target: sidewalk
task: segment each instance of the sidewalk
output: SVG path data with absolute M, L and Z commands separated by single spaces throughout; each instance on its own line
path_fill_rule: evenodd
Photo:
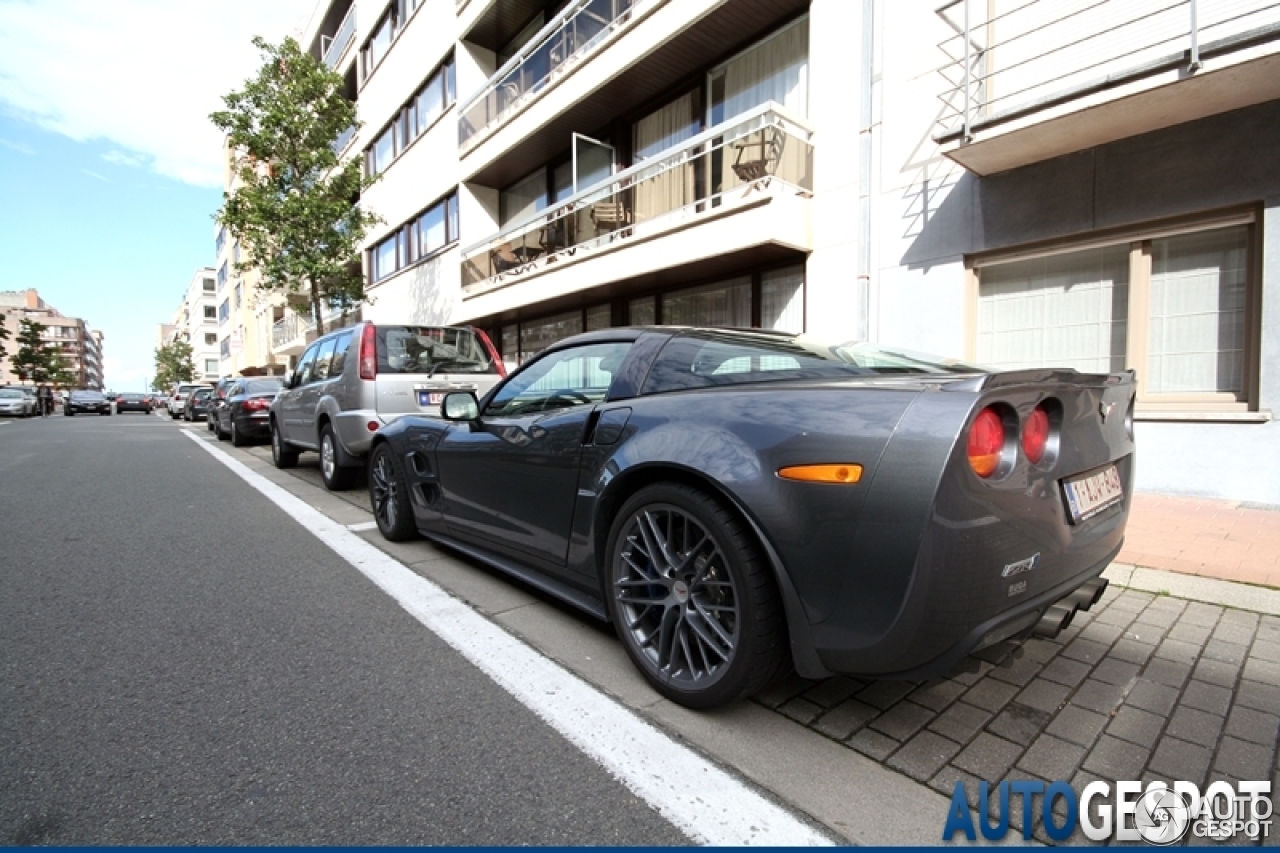
M 1148 493 L 1135 493 L 1126 532 L 1125 546 L 1116 559 L 1117 563 L 1264 586 L 1280 589 L 1280 507 L 1269 508 L 1229 501 L 1170 496 Z

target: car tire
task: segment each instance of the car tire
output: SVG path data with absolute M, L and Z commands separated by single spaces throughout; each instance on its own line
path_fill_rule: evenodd
M 171 419 L 176 420 L 181 416 L 179 415 L 181 414 L 170 411 L 170 415 Z
M 606 599 L 615 629 L 628 655 L 653 688 L 672 701 L 693 709 L 714 708 L 752 695 L 770 684 L 786 663 L 787 645 L 782 603 L 770 568 L 745 520 L 707 493 L 684 484 L 660 483 L 643 488 L 624 503 L 613 522 L 606 549 Z
M 212 423 L 213 424 L 212 428 L 218 440 L 225 441 L 229 439 L 229 433 L 221 428 L 221 424 L 220 421 L 215 419 Z
M 320 469 L 323 483 L 329 491 L 341 491 L 350 489 L 354 484 L 357 473 L 356 469 L 343 467 L 338 464 L 339 456 L 339 449 L 336 437 L 330 424 L 326 424 L 320 429 L 319 443 Z
M 216 432 L 215 423 L 215 418 L 206 416 L 206 427 L 209 432 Z
M 369 459 L 368 484 L 372 511 L 379 530 L 385 539 L 396 543 L 417 537 L 417 531 L 409 496 L 407 482 L 399 459 L 389 443 L 384 441 L 377 446 Z
M 293 468 L 297 465 L 299 452 L 287 444 L 281 435 L 276 423 L 273 419 L 270 424 L 271 433 L 272 460 L 276 468 L 281 469 Z
M 247 445 L 248 441 L 237 428 L 233 417 L 231 418 L 229 431 L 231 444 L 236 447 L 242 447 Z

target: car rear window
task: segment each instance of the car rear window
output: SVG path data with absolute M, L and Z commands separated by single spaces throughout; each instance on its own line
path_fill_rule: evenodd
M 488 350 L 473 329 L 458 327 L 434 327 L 378 326 L 377 331 L 378 372 L 394 374 L 441 373 L 494 373 L 498 372 Z
M 12 399 L 13 398 L 21 399 L 25 396 L 22 392 L 18 391 L 0 389 L 0 398 Z
M 253 380 L 245 383 L 242 393 L 250 394 L 271 392 L 281 390 L 283 386 L 283 382 L 278 379 L 263 379 L 259 380 Z

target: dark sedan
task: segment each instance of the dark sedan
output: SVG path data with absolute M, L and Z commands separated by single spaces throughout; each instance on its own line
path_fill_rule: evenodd
M 115 400 L 116 412 L 121 413 L 132 411 L 150 414 L 153 408 L 151 400 L 147 395 L 140 393 L 125 392 L 118 395 Z
M 234 446 L 243 446 L 254 440 L 266 440 L 270 439 L 269 411 L 271 403 L 284 385 L 282 378 L 242 378 L 227 387 L 225 401 L 210 410 L 209 416 L 219 439 L 223 440 L 230 439 Z
M 111 401 L 101 392 L 90 390 L 77 390 L 71 392 L 64 406 L 64 414 L 69 417 L 79 413 L 95 413 L 108 416 L 112 414 Z
M 1065 368 L 988 373 L 969 365 L 857 344 L 829 345 L 801 334 L 670 328 L 604 330 L 567 339 L 542 352 L 479 401 L 467 391 L 445 395 L 441 419 L 407 416 L 377 432 L 368 476 L 375 518 L 383 535 L 394 540 L 421 534 L 483 561 L 614 624 L 629 656 L 658 692 L 689 707 L 713 707 L 759 691 L 789 666 L 810 679 L 838 673 L 878 678 L 925 679 L 947 674 L 971 651 L 1036 632 L 1052 635 L 1102 594 L 1100 575 L 1121 547 L 1132 492 L 1134 373 L 1082 374 Z
M 211 398 L 214 390 L 212 387 L 199 387 L 192 391 L 183 410 L 183 417 L 186 421 L 193 422 L 204 420 L 210 410 L 212 402 Z

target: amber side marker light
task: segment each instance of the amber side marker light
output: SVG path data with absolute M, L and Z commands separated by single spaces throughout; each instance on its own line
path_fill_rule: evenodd
M 793 466 L 783 468 L 778 471 L 778 476 L 787 480 L 840 484 L 851 484 L 859 482 L 863 470 L 861 465 L 855 464 L 816 464 Z

